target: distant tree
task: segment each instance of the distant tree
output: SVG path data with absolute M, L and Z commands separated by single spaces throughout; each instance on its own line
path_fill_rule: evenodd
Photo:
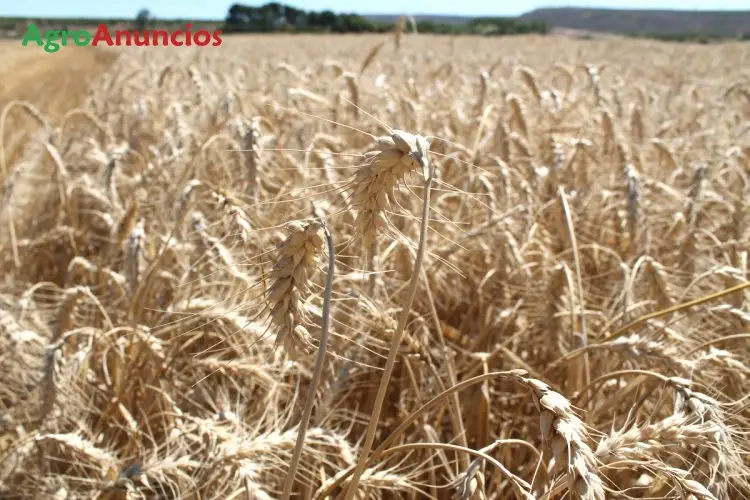
M 305 31 L 308 27 L 308 14 L 304 11 L 297 9 L 293 7 L 287 6 L 285 10 L 285 14 L 286 22 L 296 30 L 299 31 Z
M 337 16 L 330 10 L 319 12 L 310 12 L 308 15 L 308 19 L 309 25 L 317 31 L 334 31 Z
M 238 30 L 242 22 L 241 18 L 242 10 L 242 6 L 238 4 L 233 4 L 230 8 L 226 17 L 225 22 L 225 30 Z
M 148 23 L 151 18 L 151 14 L 148 9 L 142 8 L 138 13 L 135 20 L 135 29 L 141 32 L 145 30 Z
M 250 30 L 252 19 L 251 13 L 250 11 L 255 9 L 238 4 L 234 4 L 230 7 L 225 24 L 225 31 L 239 31 Z
M 332 31 L 340 33 L 353 33 L 370 32 L 374 31 L 374 26 L 361 16 L 354 14 L 341 14 L 335 16 L 333 23 Z

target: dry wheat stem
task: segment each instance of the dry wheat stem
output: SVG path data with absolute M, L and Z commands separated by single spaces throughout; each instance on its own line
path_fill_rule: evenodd
M 450 356 L 443 333 L 438 314 L 435 308 L 435 303 L 429 283 L 424 268 L 421 272 L 427 296 L 427 301 L 430 308 L 430 314 L 434 324 L 439 340 L 442 353 L 447 362 L 447 369 L 450 386 L 454 386 L 458 383 L 454 363 Z M 454 416 L 456 432 L 461 446 L 468 447 L 461 408 L 460 401 L 457 393 L 453 393 L 452 402 L 452 409 Z M 468 463 L 464 459 L 463 467 L 468 467 Z
M 632 329 L 648 321 L 659 317 L 686 309 L 712 301 L 730 294 L 738 292 L 750 287 L 750 281 L 747 281 L 721 291 L 703 296 L 693 300 L 681 303 L 671 307 L 653 312 L 640 317 L 625 325 L 611 334 L 604 334 L 604 340 L 613 340 L 625 334 Z
M 576 281 L 579 298 L 579 302 L 578 306 L 580 313 L 581 332 L 574 334 L 574 340 L 577 348 L 585 348 L 588 342 L 588 335 L 586 325 L 586 321 L 585 304 L 583 295 L 584 291 L 581 275 L 581 266 L 574 226 L 573 225 L 572 216 L 565 192 L 563 188 L 559 186 L 559 194 L 563 205 L 568 232 L 573 253 L 576 277 Z M 583 383 L 588 385 L 590 381 L 590 366 L 588 352 L 583 352 L 583 362 L 580 370 L 583 376 Z
M 425 251 L 430 205 L 430 197 L 434 173 L 434 165 L 429 164 L 424 151 L 419 161 L 424 171 L 424 178 L 423 201 L 419 241 L 407 295 L 402 307 L 398 325 L 393 334 L 386 363 L 384 367 L 370 420 L 367 429 L 364 443 L 360 453 L 358 461 L 343 500 L 351 500 L 356 493 L 359 480 L 365 469 L 365 465 L 372 446 L 379 421 L 380 413 L 382 407 L 401 341 L 418 285 Z

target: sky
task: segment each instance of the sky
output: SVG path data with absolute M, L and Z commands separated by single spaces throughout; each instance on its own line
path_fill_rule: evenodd
M 341 0 L 276 0 L 282 3 L 306 10 L 332 10 L 336 12 L 353 12 L 363 14 L 447 14 L 473 16 L 483 15 L 514 16 L 542 7 L 564 7 L 568 6 L 585 7 L 650 9 L 702 10 L 750 10 L 750 3 L 746 0 L 628 0 L 536 0 L 528 1 L 510 0 L 379 0 L 375 1 Z M 50 17 L 86 17 L 93 18 L 134 17 L 141 8 L 146 8 L 157 17 L 170 18 L 223 19 L 233 1 L 215 0 L 29 0 L 25 1 L 11 0 L 1 0 L 0 16 L 19 17 L 29 16 Z M 260 6 L 272 0 L 261 0 L 245 1 L 239 0 L 235 3 Z

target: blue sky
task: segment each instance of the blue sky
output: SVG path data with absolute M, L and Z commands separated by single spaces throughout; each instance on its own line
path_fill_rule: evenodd
M 339 0 L 276 0 L 306 10 L 318 10 L 329 9 L 339 12 L 407 14 L 504 15 L 517 15 L 539 7 L 552 6 L 577 6 L 590 7 L 717 10 L 750 10 L 750 3 L 746 0 L 716 0 L 712 2 L 705 0 L 543 0 L 522 1 L 470 0 L 380 0 L 375 1 Z M 3 0 L 0 9 L 0 16 L 95 17 L 133 17 L 142 8 L 147 8 L 157 17 L 223 19 L 233 1 L 214 0 L 28 0 Z M 271 0 L 240 1 L 236 3 L 259 5 Z

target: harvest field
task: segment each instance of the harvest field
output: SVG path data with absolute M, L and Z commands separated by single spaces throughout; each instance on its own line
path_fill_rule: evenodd
M 4 499 L 284 499 L 419 499 L 560 499 L 649 498 L 740 499 L 750 497 L 748 218 L 750 191 L 750 44 L 681 45 L 619 38 L 390 36 L 228 36 L 219 48 L 66 48 L 55 54 L 1 44 L 0 179 L 3 185 L 0 225 L 0 497 Z

